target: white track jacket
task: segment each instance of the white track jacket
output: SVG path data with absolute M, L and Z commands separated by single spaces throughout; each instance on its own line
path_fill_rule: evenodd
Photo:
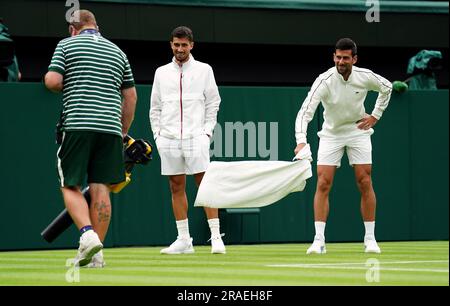
M 368 91 L 375 91 L 380 92 L 371 115 L 379 120 L 388 105 L 392 91 L 392 84 L 384 78 L 374 73 L 370 70 L 353 66 L 352 71 L 347 81 L 343 79 L 342 75 L 338 73 L 336 67 L 333 67 L 318 77 L 313 84 L 297 115 L 295 126 L 295 135 L 297 144 L 302 143 L 307 143 L 306 139 L 308 123 L 312 120 L 317 107 L 321 101 L 324 108 L 323 116 L 324 120 L 321 131 L 318 132 L 319 137 L 349 137 L 366 134 L 371 135 L 374 129 L 364 130 L 358 129 L 356 122 L 364 117 L 365 113 L 364 103 Z
M 219 94 L 212 69 L 210 65 L 195 60 L 191 54 L 189 60 L 180 67 L 174 60 L 170 63 L 160 67 L 156 70 L 151 94 L 151 104 L 149 113 L 151 126 L 155 139 L 160 135 L 168 138 L 177 139 L 188 139 L 203 134 L 212 135 L 217 119 L 217 114 L 221 100 Z

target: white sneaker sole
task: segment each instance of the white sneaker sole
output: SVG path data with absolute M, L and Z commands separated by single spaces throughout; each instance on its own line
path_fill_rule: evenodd
M 80 267 L 88 265 L 91 261 L 93 256 L 101 250 L 102 250 L 103 246 L 102 244 L 98 244 L 100 245 L 96 245 L 89 250 L 87 251 L 84 257 L 78 260 L 78 266 L 80 266 Z
M 226 254 L 226 250 L 224 249 L 222 250 L 211 250 L 211 253 L 214 254 Z
M 312 250 L 307 250 L 306 254 L 308 255 L 313 254 L 317 254 L 321 255 L 322 254 L 326 254 L 326 250 L 325 248 L 320 251 Z
M 160 251 L 160 254 L 169 255 L 174 255 L 187 254 L 191 254 L 195 253 L 195 250 L 193 249 L 186 250 L 184 251 L 171 251 L 163 249 L 163 250 Z

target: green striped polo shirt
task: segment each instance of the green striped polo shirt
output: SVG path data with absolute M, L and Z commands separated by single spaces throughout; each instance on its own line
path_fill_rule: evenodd
M 92 131 L 115 134 L 122 136 L 121 113 L 122 106 L 121 89 L 129 88 L 134 86 L 134 81 L 132 73 L 127 57 L 116 45 L 99 34 L 85 33 L 61 40 L 57 45 L 50 64 L 48 70 L 57 72 L 63 75 L 63 114 L 62 131 Z

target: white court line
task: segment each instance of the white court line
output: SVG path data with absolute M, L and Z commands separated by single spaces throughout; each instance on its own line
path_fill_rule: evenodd
M 360 262 L 358 263 L 329 263 L 307 264 L 283 264 L 265 265 L 271 267 L 281 267 L 304 268 L 308 268 L 331 269 L 346 269 L 363 270 L 367 270 L 366 262 L 362 263 Z M 380 262 L 380 270 L 395 271 L 425 272 L 449 273 L 449 269 L 424 269 L 402 268 L 391 268 L 381 267 L 381 265 L 386 264 L 401 264 L 424 263 L 448 263 L 448 260 L 434 260 L 432 261 L 400 261 L 384 262 Z M 360 267 L 354 265 L 356 265 L 362 266 Z
M 385 261 L 380 261 L 380 264 L 403 264 L 422 263 L 447 263 L 450 261 L 448 260 L 428 260 L 426 261 Z M 307 264 L 290 264 L 282 265 L 284 264 L 276 265 L 270 265 L 273 266 L 297 266 L 295 265 L 302 266 L 310 266 L 308 265 L 315 266 L 320 266 L 325 265 L 323 266 L 330 265 L 365 265 L 365 262 L 355 262 L 353 263 L 327 263 Z

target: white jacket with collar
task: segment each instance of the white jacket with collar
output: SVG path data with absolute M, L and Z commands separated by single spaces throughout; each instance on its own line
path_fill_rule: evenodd
M 217 114 L 221 100 L 212 69 L 210 65 L 195 60 L 191 54 L 189 60 L 179 67 L 174 58 L 171 63 L 160 67 L 156 70 L 151 94 L 151 104 L 149 113 L 151 126 L 155 139 L 160 135 L 174 139 L 187 139 L 204 134 L 211 136 L 217 120 Z
M 308 123 L 312 120 L 317 107 L 321 101 L 324 108 L 323 116 L 324 120 L 321 131 L 317 134 L 321 137 L 349 137 L 366 134 L 371 135 L 374 129 L 362 130 L 357 127 L 356 121 L 362 119 L 366 113 L 364 103 L 368 91 L 375 91 L 379 93 L 376 103 L 371 115 L 379 120 L 388 105 L 392 91 L 392 84 L 387 80 L 379 75 L 374 73 L 370 70 L 353 66 L 352 71 L 346 82 L 335 66 L 331 68 L 317 78 L 313 84 L 297 116 L 295 126 L 295 135 L 297 144 L 302 143 L 307 143 L 306 139 Z

